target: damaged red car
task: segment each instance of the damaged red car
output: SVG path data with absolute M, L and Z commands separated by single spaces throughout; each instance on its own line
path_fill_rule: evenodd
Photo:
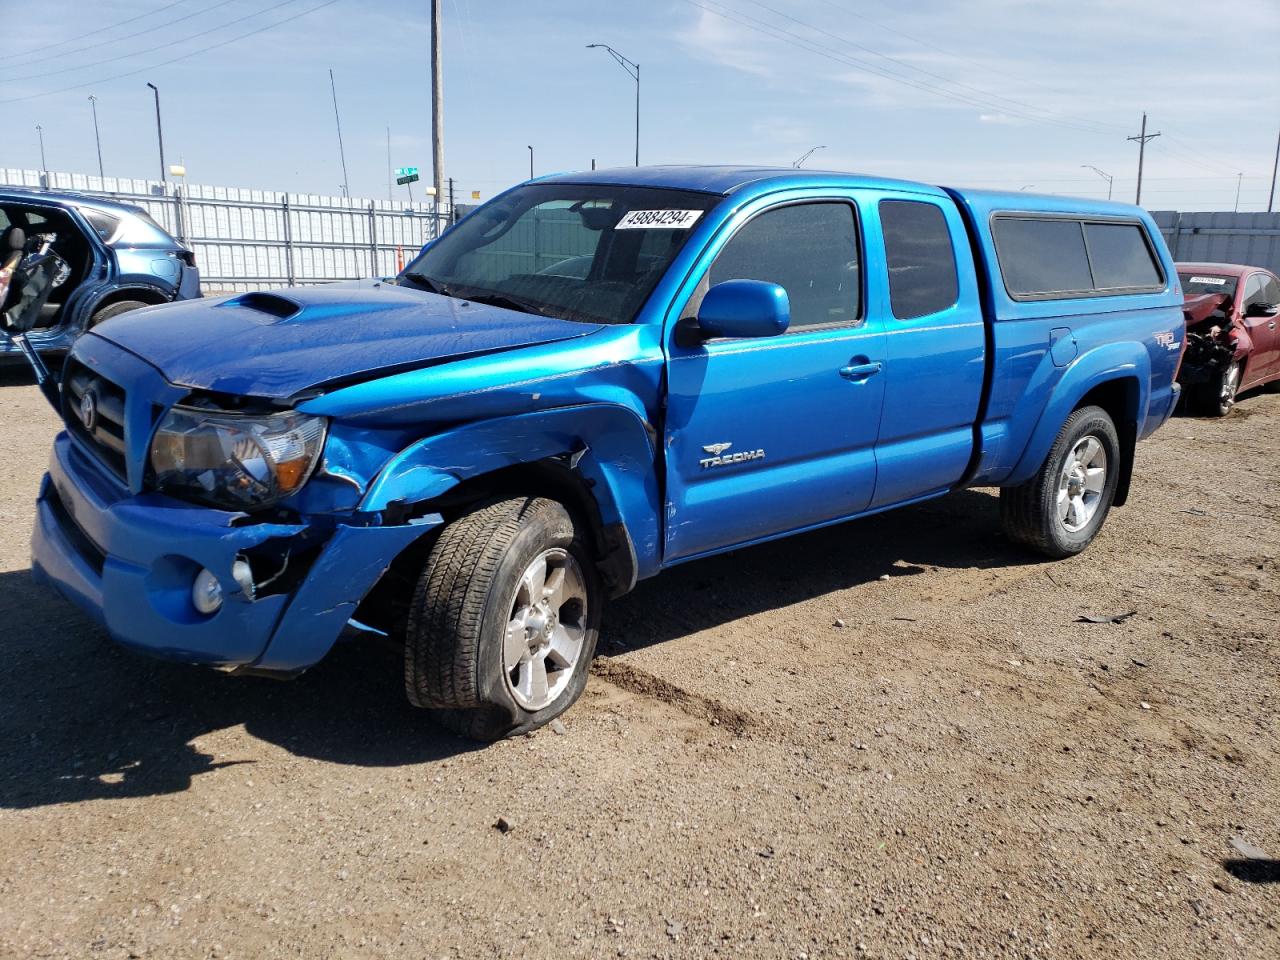
M 1277 327 L 1277 316 L 1280 312 L 1280 278 L 1260 267 L 1217 263 L 1177 263 L 1177 268 L 1184 296 L 1184 311 L 1187 323 L 1186 348 L 1178 378 L 1190 411 L 1201 415 L 1224 416 L 1231 411 L 1238 393 L 1280 379 L 1280 331 Z

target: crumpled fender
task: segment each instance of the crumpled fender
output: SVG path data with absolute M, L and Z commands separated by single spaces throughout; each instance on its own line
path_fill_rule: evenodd
M 1129 405 L 1125 416 L 1140 429 L 1150 400 L 1151 367 L 1149 354 L 1143 344 L 1130 341 L 1105 344 L 1081 355 L 1065 371 L 1048 398 L 1017 465 L 1007 477 L 997 481 L 1002 486 L 1013 486 L 1029 480 L 1039 470 L 1064 423 L 1086 394 L 1099 385 L 1117 379 L 1136 380 L 1136 390 L 1129 391 Z M 1123 431 L 1124 424 L 1116 424 Z
M 570 456 L 575 470 L 587 481 L 605 525 L 622 524 L 634 547 L 638 579 L 657 573 L 661 559 L 661 500 L 658 486 L 652 428 L 631 409 L 622 405 L 602 403 L 570 406 L 470 423 L 417 441 L 390 460 L 369 486 L 359 508 L 370 513 L 385 510 L 393 504 L 428 503 L 466 480 L 509 467 L 564 455 Z

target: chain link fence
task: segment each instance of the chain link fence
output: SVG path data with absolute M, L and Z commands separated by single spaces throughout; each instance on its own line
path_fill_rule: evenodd
M 151 217 L 195 251 L 205 293 L 286 287 L 393 274 L 447 223 L 446 215 L 427 204 L 267 191 L 54 172 L 0 168 L 0 185 L 78 192 L 120 200 L 144 208 Z

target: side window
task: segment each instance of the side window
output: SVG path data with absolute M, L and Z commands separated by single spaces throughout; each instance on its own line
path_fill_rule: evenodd
M 1161 274 L 1155 263 L 1141 227 L 1131 223 L 1102 223 L 1090 222 L 1084 227 L 1095 287 L 1101 290 L 1142 288 L 1147 289 L 1162 287 Z
M 952 239 L 942 210 L 934 204 L 914 201 L 885 200 L 879 204 L 889 275 L 889 290 L 893 315 L 899 319 L 909 319 L 940 312 L 954 305 L 958 296 L 958 282 Z
M 1280 282 L 1274 277 L 1265 277 L 1265 280 L 1262 292 L 1262 300 L 1265 302 L 1274 306 L 1280 305 Z
M 1061 219 L 1025 219 L 1002 217 L 995 219 L 993 230 L 1001 271 L 1010 295 L 1033 298 L 1037 295 L 1058 295 L 1091 291 L 1093 284 L 1081 223 L 1075 220 Z
M 851 323 L 860 319 L 861 293 L 859 249 L 852 205 L 840 202 L 813 202 L 786 206 L 765 211 L 742 226 L 722 249 L 708 272 L 709 286 L 731 279 L 754 279 L 777 283 L 787 291 L 790 302 L 792 328 Z
M 1253 274 L 1248 278 L 1244 290 L 1242 302 L 1242 306 L 1245 310 L 1250 306 L 1255 303 L 1264 301 L 1263 290 L 1265 276 L 1261 274 Z

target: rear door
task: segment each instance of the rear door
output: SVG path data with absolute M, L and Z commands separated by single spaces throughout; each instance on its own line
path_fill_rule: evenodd
M 986 348 L 985 330 L 974 261 L 960 214 L 950 198 L 886 194 L 875 204 L 885 248 L 888 296 L 883 304 L 885 337 L 884 408 L 876 450 L 878 475 L 873 507 L 885 506 L 947 490 L 963 478 L 973 451 L 974 427 L 982 394 Z
M 668 409 L 666 419 L 666 561 L 677 560 L 765 538 L 861 512 L 872 499 L 876 474 L 874 448 L 882 405 L 884 337 L 878 311 L 867 311 L 864 287 L 868 249 L 853 196 L 791 192 L 753 201 L 711 242 L 694 273 L 701 278 L 677 316 L 694 317 L 705 289 L 724 280 L 744 278 L 776 282 L 788 290 L 792 326 L 786 334 L 769 338 L 682 343 L 669 316 Z

